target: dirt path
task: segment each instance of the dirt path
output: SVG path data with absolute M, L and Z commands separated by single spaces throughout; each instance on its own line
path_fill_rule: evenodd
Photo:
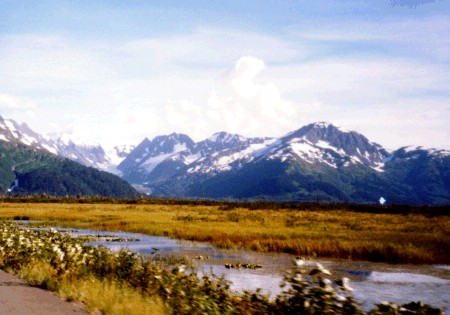
M 88 314 L 80 304 L 71 303 L 63 300 L 58 297 L 53 293 L 39 288 L 29 286 L 26 282 L 12 275 L 0 270 L 0 314 L 5 315 L 24 315 L 28 314 L 43 315 L 63 315 L 72 314 L 76 315 L 81 314 Z

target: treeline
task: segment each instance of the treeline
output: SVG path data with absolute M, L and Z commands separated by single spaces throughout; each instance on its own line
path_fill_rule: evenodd
M 134 198 L 115 198 L 99 196 L 95 197 L 78 195 L 61 197 L 59 196 L 51 196 L 44 193 L 40 195 L 35 194 L 33 195 L 0 196 L 0 202 L 11 203 L 67 203 L 90 204 L 123 204 L 146 205 L 175 205 L 198 206 L 216 206 L 223 210 L 234 210 L 240 208 L 252 210 L 281 210 L 306 211 L 333 211 L 337 210 L 367 213 L 412 214 L 421 214 L 429 216 L 450 215 L 450 205 L 430 206 L 423 206 L 400 204 L 381 205 L 377 204 L 363 204 L 343 203 L 321 202 L 280 202 L 263 200 L 250 201 L 228 200 L 167 198 L 149 197 L 141 196 Z

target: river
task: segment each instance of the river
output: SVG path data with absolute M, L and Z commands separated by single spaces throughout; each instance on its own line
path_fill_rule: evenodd
M 285 254 L 259 253 L 241 250 L 222 250 L 208 244 L 178 240 L 165 237 L 150 236 L 136 233 L 96 231 L 90 230 L 65 231 L 75 237 L 83 235 L 109 235 L 109 238 L 101 238 L 91 244 L 106 246 L 112 250 L 118 250 L 122 248 L 147 256 L 156 255 L 173 255 L 191 258 L 199 274 L 203 272 L 223 276 L 232 282 L 231 288 L 238 291 L 247 290 L 251 291 L 261 288 L 263 293 L 273 297 L 281 292 L 280 285 L 286 272 L 294 267 L 293 262 L 294 256 Z M 354 298 L 359 301 L 365 310 L 372 308 L 374 304 L 384 301 L 388 301 L 401 304 L 413 301 L 421 301 L 433 306 L 442 308 L 446 313 L 450 308 L 450 265 L 395 265 L 362 261 L 353 261 L 330 259 L 312 259 L 305 262 L 314 266 L 318 261 L 335 276 L 350 278 L 350 286 L 354 289 L 353 294 Z M 263 268 L 257 269 L 227 269 L 224 264 L 238 264 L 236 263 L 261 264 Z M 131 241 L 121 242 L 111 242 L 111 238 L 136 239 Z M 204 260 L 194 259 L 202 256 Z

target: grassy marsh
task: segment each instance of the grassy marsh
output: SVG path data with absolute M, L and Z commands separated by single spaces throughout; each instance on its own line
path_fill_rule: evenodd
M 0 219 L 11 219 L 15 217 L 25 217 L 31 220 L 40 220 L 52 225 L 71 227 L 133 232 L 172 237 L 181 239 L 208 242 L 223 248 L 242 248 L 264 252 L 283 252 L 297 255 L 387 262 L 392 263 L 450 263 L 450 217 L 445 215 L 430 217 L 416 213 L 404 214 L 369 213 L 340 210 L 297 210 L 281 209 L 277 210 L 263 209 L 229 208 L 216 205 L 100 204 L 33 203 L 1 203 L 0 208 Z

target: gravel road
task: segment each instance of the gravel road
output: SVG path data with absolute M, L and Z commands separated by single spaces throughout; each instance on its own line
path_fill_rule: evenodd
M 0 270 L 0 315 L 26 315 L 30 314 L 37 315 L 63 315 L 72 314 L 76 315 L 81 314 L 88 314 L 85 310 L 82 305 L 68 302 L 61 299 L 51 292 L 38 288 L 29 286 L 26 282 L 12 275 Z

